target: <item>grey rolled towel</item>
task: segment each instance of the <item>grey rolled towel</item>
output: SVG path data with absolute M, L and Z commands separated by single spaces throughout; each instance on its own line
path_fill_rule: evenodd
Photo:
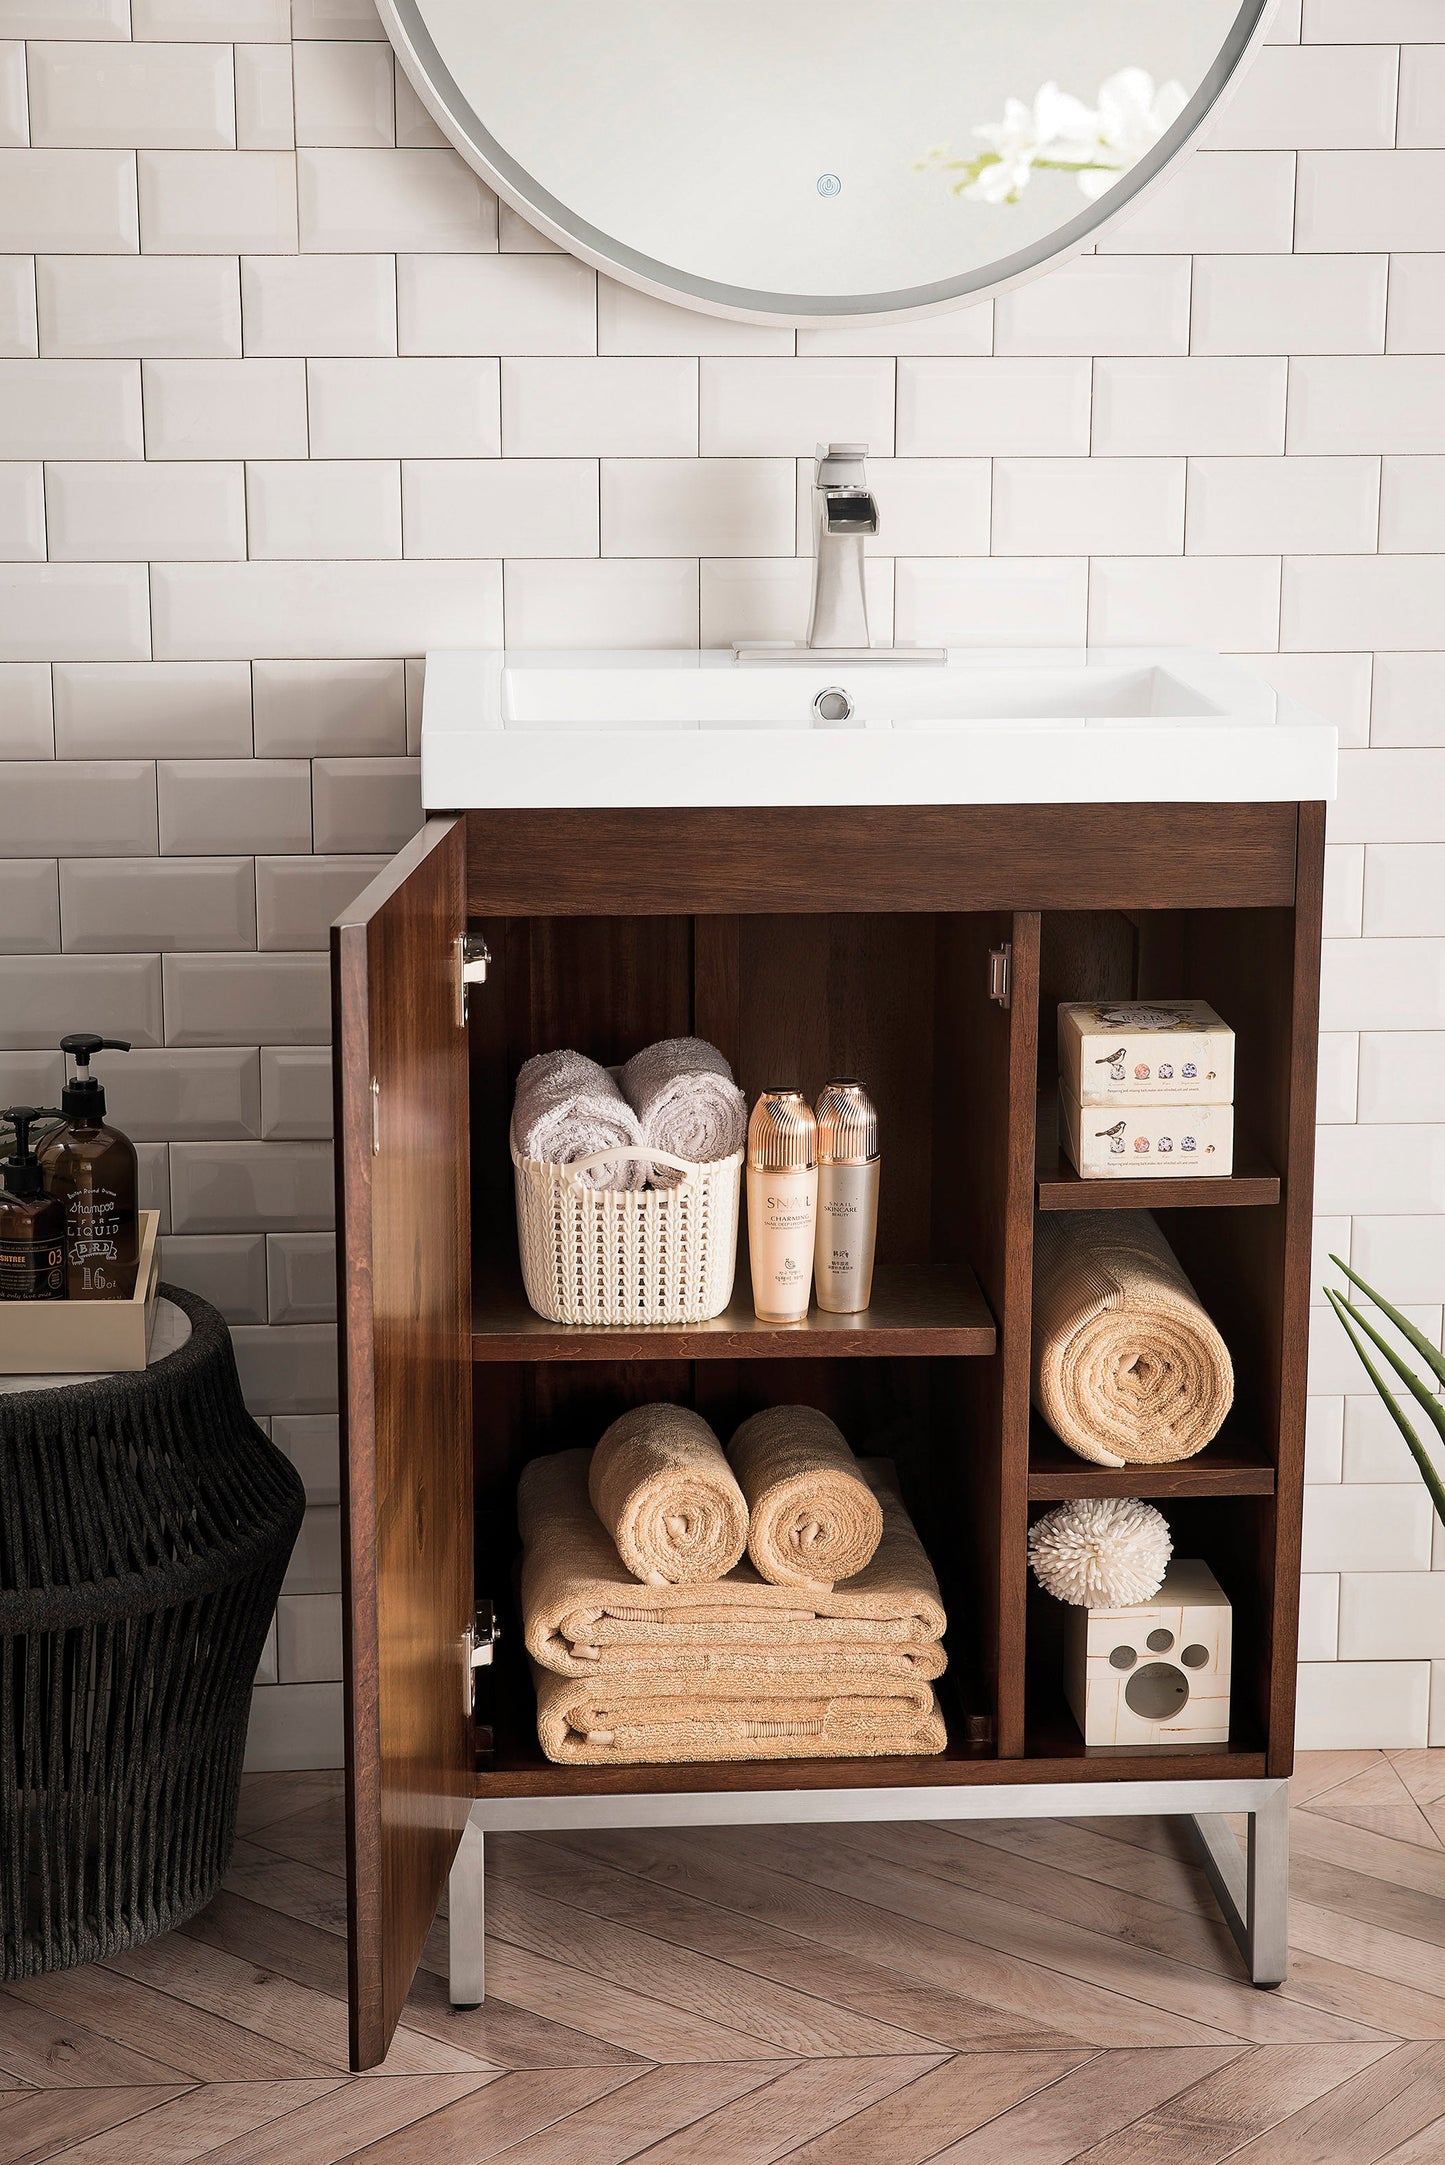
M 636 1114 L 646 1143 L 692 1162 L 711 1162 L 731 1156 L 744 1147 L 747 1127 L 747 1105 L 726 1058 L 707 1041 L 690 1037 L 661 1040 L 638 1053 L 621 1069 L 621 1090 Z M 651 1172 L 654 1186 L 677 1185 L 683 1176 L 673 1169 L 657 1164 Z
M 573 1049 L 536 1055 L 525 1062 L 517 1077 L 512 1126 L 513 1145 L 521 1157 L 566 1165 L 612 1147 L 644 1147 L 641 1123 L 608 1070 Z M 589 1189 L 632 1191 L 645 1187 L 650 1167 L 645 1155 L 621 1159 L 578 1176 Z

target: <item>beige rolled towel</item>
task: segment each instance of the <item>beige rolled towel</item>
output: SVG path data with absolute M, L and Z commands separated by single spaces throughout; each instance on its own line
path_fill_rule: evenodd
M 610 1425 L 592 1453 L 588 1475 L 590 1500 L 628 1572 L 648 1586 L 700 1584 L 720 1578 L 739 1562 L 747 1542 L 749 1507 L 715 1433 L 703 1417 L 685 1406 L 657 1402 L 631 1409 Z
M 597 1679 L 607 1670 L 667 1679 L 680 1653 L 739 1653 L 762 1647 L 774 1653 L 806 1653 L 824 1660 L 839 1652 L 909 1651 L 933 1647 L 947 1628 L 936 1577 L 900 1499 L 887 1460 L 864 1460 L 859 1464 L 883 1511 L 883 1537 L 870 1564 L 845 1587 L 827 1591 L 770 1586 L 746 1560 L 715 1584 L 643 1589 L 627 1575 L 588 1498 L 588 1451 L 575 1449 L 531 1460 L 521 1471 L 517 1511 L 524 1544 L 521 1596 L 525 1645 L 533 1659 L 559 1675 Z
M 1228 1349 L 1151 1215 L 1112 1211 L 1040 1215 L 1035 1230 L 1032 1364 L 1034 1405 L 1062 1441 L 1082 1457 L 1102 1465 L 1159 1464 L 1183 1460 L 1203 1449 L 1216 1436 L 1233 1403 L 1233 1369 Z
M 537 1693 L 539 1741 L 548 1758 L 559 1763 L 598 1764 L 680 1763 L 936 1754 L 946 1747 L 946 1729 L 929 1682 L 894 1683 L 883 1676 L 835 1675 L 824 1665 L 785 1684 L 759 1676 L 754 1686 L 741 1680 L 727 1689 L 692 1687 L 679 1691 L 652 1679 L 636 1685 L 563 1678 L 532 1664 Z
M 728 1456 L 746 1499 L 749 1516 L 747 1543 L 749 1556 L 759 1574 L 771 1584 L 829 1588 L 858 1574 L 872 1559 L 882 1535 L 882 1510 L 841 1430 L 820 1410 L 807 1405 L 780 1405 L 764 1409 L 743 1422 L 730 1441 Z

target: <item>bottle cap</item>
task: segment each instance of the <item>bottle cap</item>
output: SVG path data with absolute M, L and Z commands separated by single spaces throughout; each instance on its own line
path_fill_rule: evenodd
M 760 1096 L 749 1120 L 747 1162 L 749 1170 L 788 1171 L 812 1169 L 816 1161 L 816 1121 L 801 1092 L 791 1088 L 768 1088 Z
M 130 1051 L 129 1041 L 109 1040 L 91 1033 L 78 1033 L 62 1037 L 59 1048 L 75 1060 L 77 1073 L 66 1080 L 62 1094 L 62 1109 L 65 1117 L 90 1125 L 97 1125 L 104 1117 L 106 1106 L 103 1084 L 89 1074 L 89 1062 L 95 1053 L 107 1049 Z
M 13 1197 L 29 1200 L 44 1193 L 42 1168 L 30 1145 L 30 1129 L 36 1121 L 47 1116 L 48 1110 L 31 1106 L 14 1106 L 0 1111 L 0 1118 L 12 1125 L 15 1136 L 16 1153 L 0 1162 L 0 1171 L 4 1177 L 4 1185 Z
M 860 1082 L 853 1078 L 835 1078 L 825 1083 L 816 1102 L 819 1164 L 863 1165 L 879 1159 L 877 1110 Z

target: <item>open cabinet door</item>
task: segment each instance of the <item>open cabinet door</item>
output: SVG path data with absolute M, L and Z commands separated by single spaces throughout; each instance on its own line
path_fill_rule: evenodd
M 469 1632 L 474 1618 L 473 1578 L 468 1056 L 460 983 L 466 904 L 464 820 L 434 818 L 332 928 L 339 1252 L 343 1260 L 342 1405 L 350 2027 L 352 2067 L 363 2070 L 382 2061 L 400 2014 L 460 1837 L 471 1797 Z

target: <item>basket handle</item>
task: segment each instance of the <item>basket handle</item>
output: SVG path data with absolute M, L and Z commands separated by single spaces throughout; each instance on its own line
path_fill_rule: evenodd
M 632 1146 L 619 1146 L 614 1149 L 603 1150 L 569 1162 L 559 1168 L 564 1178 L 574 1185 L 580 1184 L 581 1176 L 621 1160 L 638 1159 L 666 1166 L 687 1175 L 695 1174 L 699 1169 L 697 1164 L 658 1149 Z

